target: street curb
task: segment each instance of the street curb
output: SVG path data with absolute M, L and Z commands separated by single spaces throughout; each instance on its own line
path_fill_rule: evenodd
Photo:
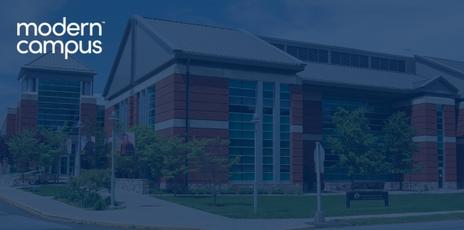
M 444 215 L 449 214 L 457 214 L 464 213 L 464 210 L 450 210 L 448 211 L 444 211 L 422 212 L 418 212 L 400 213 L 378 214 L 367 215 L 349 216 L 342 216 L 326 217 L 326 219 L 331 221 L 348 220 L 358 220 L 369 219 L 386 218 L 384 219 L 391 218 L 413 217 L 426 216 Z
M 21 202 L 19 202 L 4 196 L 4 195 L 0 194 L 0 200 L 1 200 L 7 203 L 25 211 L 33 215 L 46 219 L 54 221 L 58 221 L 67 223 L 80 224 L 88 224 L 95 225 L 103 227 L 112 227 L 126 229 L 136 229 L 159 230 L 201 230 L 198 228 L 173 227 L 161 226 L 140 225 L 136 224 L 127 224 L 110 222 L 98 221 L 92 221 L 81 219 L 59 216 L 47 213 L 34 208 Z

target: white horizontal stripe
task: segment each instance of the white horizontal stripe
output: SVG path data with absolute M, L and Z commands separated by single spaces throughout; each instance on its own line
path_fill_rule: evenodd
M 422 96 L 424 97 L 419 97 L 412 100 L 412 103 L 413 105 L 420 104 L 428 103 L 435 104 L 454 105 L 455 103 L 454 99 L 450 98 L 436 97 L 426 96 Z
M 290 130 L 291 133 L 301 133 L 303 132 L 303 128 L 302 125 L 291 125 Z
M 22 93 L 21 95 L 21 99 L 28 100 L 36 100 L 38 99 L 38 95 L 37 93 L 29 92 L 27 93 Z
M 81 98 L 81 103 L 85 103 L 96 104 L 97 98 L 94 96 L 90 96 L 82 95 Z

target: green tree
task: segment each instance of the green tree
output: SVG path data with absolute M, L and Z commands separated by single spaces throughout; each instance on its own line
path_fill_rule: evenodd
M 55 130 L 47 129 L 43 128 L 38 130 L 37 134 L 39 141 L 37 148 L 39 153 L 39 167 L 41 171 L 48 173 L 52 173 L 53 168 L 55 165 L 58 169 L 58 163 L 61 155 L 62 155 L 66 152 L 65 146 L 66 134 L 61 130 Z
M 201 179 L 214 199 L 214 205 L 217 206 L 217 195 L 220 187 L 225 181 L 226 183 L 229 169 L 238 159 L 230 159 L 225 150 L 227 147 L 227 141 L 221 138 L 206 138 L 204 139 L 196 139 L 189 143 L 190 154 L 189 155 L 189 164 L 191 172 L 197 173 L 201 175 Z
M 163 153 L 160 148 L 163 144 L 162 138 L 158 137 L 153 129 L 148 127 L 137 127 L 133 129 L 135 136 L 136 155 L 137 159 L 137 163 L 139 170 L 139 175 L 144 178 L 151 179 L 157 182 L 159 182 L 161 175 L 161 166 L 163 158 Z
M 398 112 L 391 115 L 387 120 L 382 130 L 382 142 L 383 148 L 381 148 L 386 160 L 388 170 L 393 174 L 399 175 L 400 185 L 400 191 L 403 187 L 404 175 L 415 171 L 413 155 L 416 151 L 416 146 L 412 139 L 415 134 L 413 127 L 410 124 L 409 119 L 404 112 Z
M 175 195 L 183 188 L 181 181 L 184 179 L 182 177 L 186 175 L 188 171 L 187 163 L 188 145 L 184 141 L 179 138 L 175 137 L 165 137 L 160 139 L 159 146 L 159 150 L 162 157 L 160 168 L 161 177 L 164 178 L 167 183 L 171 185 L 171 189 L 172 189 Z
M 33 130 L 26 130 L 16 134 L 7 140 L 8 149 L 13 159 L 13 163 L 15 164 L 17 171 L 21 172 L 25 172 L 33 169 L 37 169 L 38 165 L 39 157 L 38 141 L 36 138 L 36 132 Z
M 377 144 L 376 139 L 370 130 L 369 123 L 365 110 L 361 108 L 353 110 L 347 110 L 340 107 L 334 114 L 332 118 L 335 127 L 334 131 L 334 135 L 328 138 L 328 143 L 332 152 L 338 155 L 339 159 L 338 166 L 347 170 L 347 174 L 350 178 L 352 184 L 355 176 L 366 176 L 370 174 L 377 173 L 384 168 L 382 154 L 378 152 L 376 146 Z
M 163 153 L 159 147 L 165 145 L 164 141 L 160 141 L 158 137 L 155 134 L 154 130 L 150 128 L 142 126 L 132 127 L 131 130 L 135 136 L 135 154 L 133 155 L 118 156 L 116 160 L 118 173 L 118 176 L 133 178 L 144 178 L 154 180 L 158 182 L 161 176 L 161 166 L 163 158 L 162 155 Z

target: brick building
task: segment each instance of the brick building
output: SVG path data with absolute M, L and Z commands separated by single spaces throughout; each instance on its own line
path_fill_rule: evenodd
M 147 125 L 163 135 L 173 135 L 186 138 L 219 137 L 229 140 L 229 147 L 222 153 L 240 157 L 240 162 L 232 166 L 228 174 L 224 176 L 224 183 L 235 184 L 248 184 L 253 182 L 255 173 L 262 184 L 297 187 L 309 191 L 314 184 L 313 151 L 315 142 L 331 135 L 333 128 L 331 116 L 338 107 L 367 107 L 370 124 L 374 132 L 380 130 L 385 119 L 395 111 L 405 111 L 410 115 L 412 124 L 416 131 L 415 141 L 418 147 L 415 159 L 422 169 L 406 178 L 406 188 L 419 190 L 444 188 L 453 189 L 463 186 L 463 164 L 464 110 L 460 104 L 464 85 L 464 63 L 456 61 L 420 56 L 403 56 L 282 39 L 256 36 L 241 30 L 146 18 L 136 16 L 129 20 L 108 80 L 103 93 L 108 102 L 106 106 L 106 132 L 111 134 L 111 125 L 108 119 L 112 111 L 118 115 L 120 124 L 124 129 L 136 125 Z M 337 156 L 328 150 L 326 161 L 325 186 L 327 190 L 336 189 L 348 180 L 344 169 L 329 167 L 337 161 Z M 201 176 L 189 174 L 189 184 L 201 183 Z M 395 186 L 395 175 L 382 175 L 380 178 Z M 255 113 L 261 116 L 256 134 L 252 120 Z M 258 159 L 255 172 L 255 147 L 260 147 L 264 150 L 256 155 Z
M 77 140 L 77 130 L 76 125 L 78 121 L 81 121 L 82 127 L 82 135 L 85 135 L 85 126 L 93 126 L 98 124 L 98 113 L 103 113 L 104 105 L 97 105 L 97 97 L 93 95 L 93 84 L 95 72 L 74 59 L 72 57 L 66 60 L 60 55 L 46 54 L 23 66 L 20 71 L 18 78 L 21 85 L 21 91 L 17 107 L 13 108 L 9 108 L 2 127 L 2 134 L 8 137 L 24 130 L 43 127 L 53 129 L 57 129 L 65 127 L 71 127 L 69 135 L 72 139 L 72 153 L 76 152 Z M 63 161 L 68 161 L 67 156 L 62 157 L 63 165 L 68 165 Z M 100 119 L 103 120 L 102 114 Z

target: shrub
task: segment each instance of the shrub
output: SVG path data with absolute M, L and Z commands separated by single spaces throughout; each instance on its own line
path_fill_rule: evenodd
M 106 208 L 110 203 L 108 197 L 104 197 L 100 194 L 104 189 L 109 189 L 110 185 L 110 174 L 108 170 L 87 170 L 82 172 L 82 173 L 79 177 L 73 178 L 68 186 L 69 190 L 63 195 L 63 199 L 67 200 L 71 202 L 76 203 L 80 206 L 84 208 L 92 208 L 96 210 L 101 210 Z

